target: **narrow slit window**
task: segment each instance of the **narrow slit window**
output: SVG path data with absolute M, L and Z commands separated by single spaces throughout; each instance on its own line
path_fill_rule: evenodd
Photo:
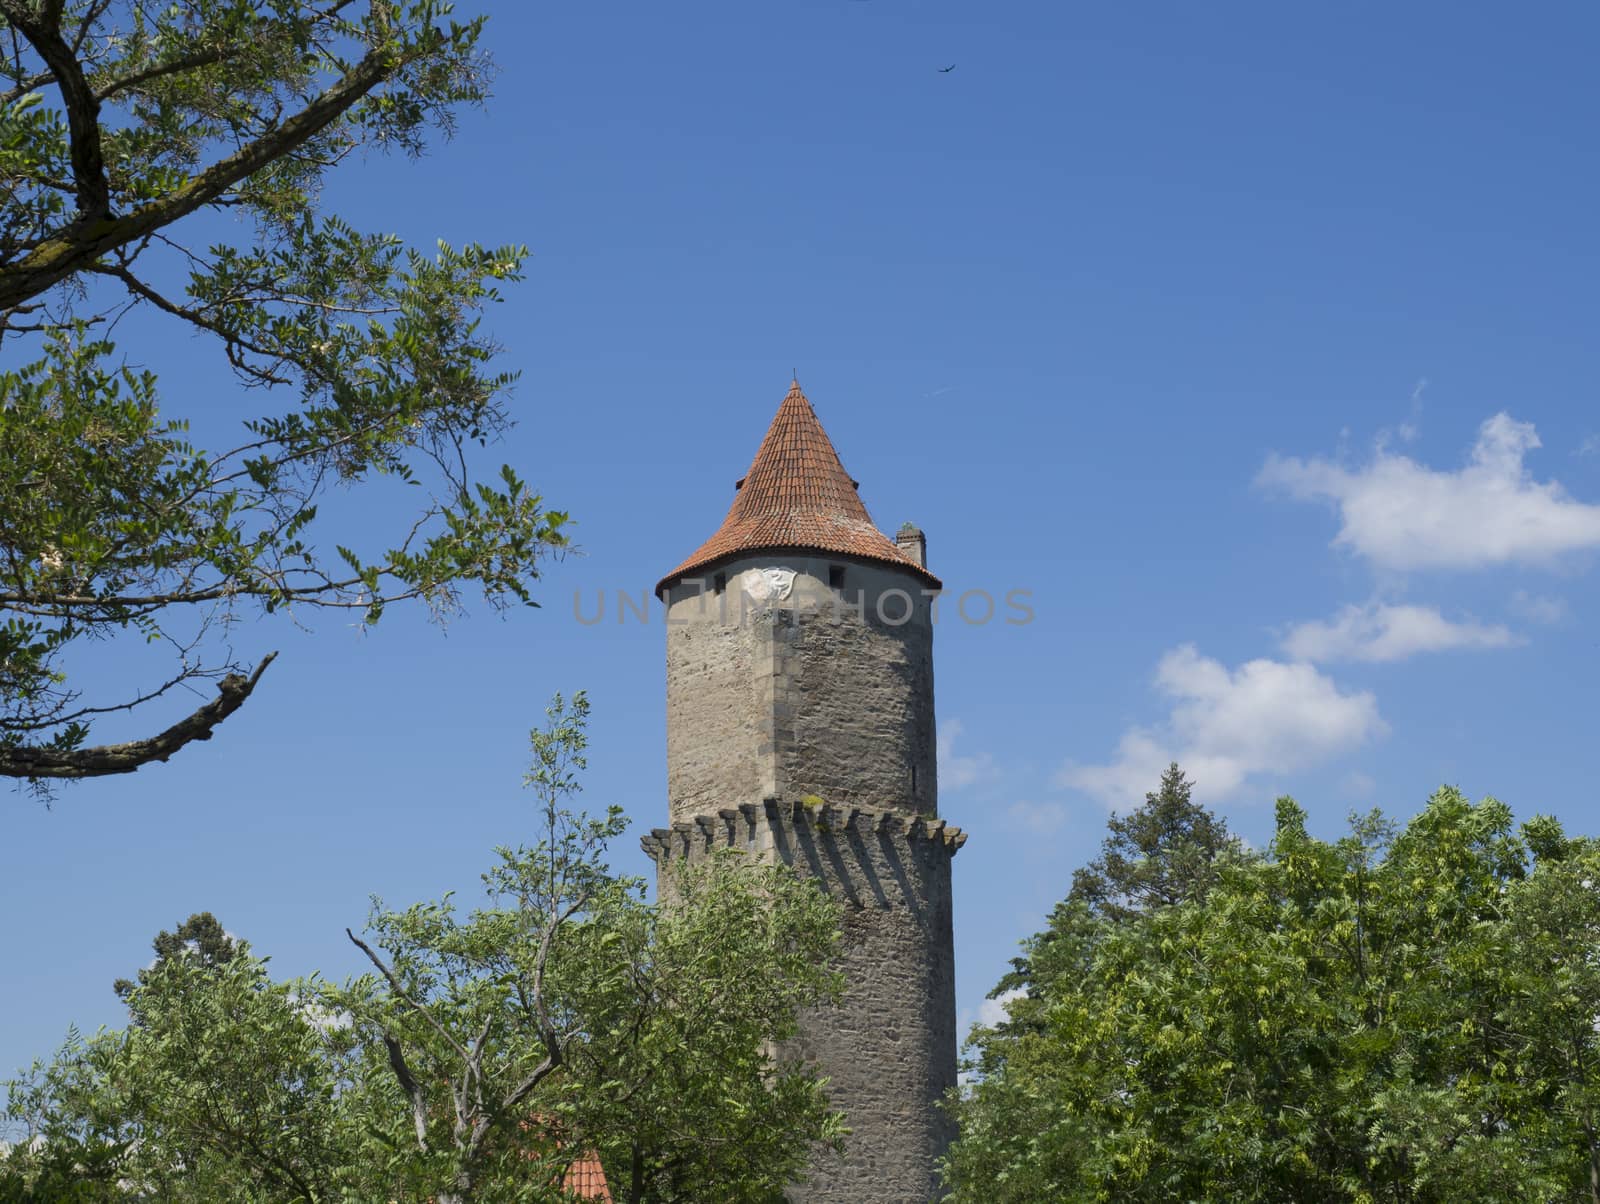
M 714 575 L 713 582 L 713 593 L 717 595 L 723 594 L 726 588 L 726 574 L 720 572 Z
M 830 565 L 829 570 L 829 585 L 831 589 L 838 591 L 844 589 L 845 579 L 845 568 L 841 565 Z

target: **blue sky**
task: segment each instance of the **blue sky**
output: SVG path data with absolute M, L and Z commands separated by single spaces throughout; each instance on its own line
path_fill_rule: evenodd
M 1353 807 L 1411 814 L 1441 781 L 1600 832 L 1590 781 L 1600 653 L 1592 627 L 1600 546 L 1600 412 L 1596 406 L 1596 9 L 1586 4 L 1107 5 L 746 1 L 742 3 L 489 5 L 500 74 L 493 103 L 420 163 L 374 158 L 348 167 L 326 199 L 359 227 L 532 248 L 528 276 L 488 318 L 520 378 L 517 429 L 480 463 L 509 462 L 575 519 L 584 554 L 550 566 L 537 609 L 500 617 L 479 607 L 443 632 L 400 612 L 366 635 L 338 619 L 247 621 L 232 633 L 242 657 L 282 651 L 248 708 L 168 765 L 64 790 L 52 811 L 13 796 L 0 855 L 0 908 L 7 917 L 0 1068 L 50 1050 L 66 1028 L 119 1021 L 110 981 L 144 963 L 154 931 L 209 908 L 288 973 L 358 971 L 342 934 L 378 893 L 396 904 L 474 888 L 495 844 L 534 838 L 521 780 L 528 731 L 552 691 L 587 688 L 595 705 L 588 804 L 623 803 L 641 831 L 664 816 L 663 627 L 615 617 L 618 590 L 637 596 L 713 531 L 795 369 L 881 527 L 917 521 L 950 592 L 1031 590 L 1032 624 L 942 622 L 936 640 L 943 813 L 972 836 L 956 863 L 959 1004 L 967 1017 L 1100 841 L 1107 810 L 1150 788 L 1167 757 L 1180 757 L 1209 803 L 1254 843 L 1269 838 L 1272 797 L 1291 791 L 1330 835 Z M 161 372 L 169 408 L 226 424 L 246 413 L 212 345 L 154 320 L 123 328 L 124 351 Z M 382 491 L 345 501 L 348 543 L 385 537 Z M 104 648 L 91 673 L 110 683 L 149 671 L 127 650 Z M 608 596 L 604 623 L 576 622 L 574 595 L 592 615 L 597 590 Z M 642 874 L 648 863 L 628 838 L 615 863 Z

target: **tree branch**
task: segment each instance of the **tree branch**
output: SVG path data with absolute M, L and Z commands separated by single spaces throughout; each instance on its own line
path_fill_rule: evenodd
M 382 1036 L 391 1067 L 399 1083 L 412 1105 L 414 1126 L 419 1146 L 423 1153 L 428 1153 L 426 1099 L 421 1087 L 410 1070 L 398 1040 L 385 1031 Z
M 351 929 L 346 927 L 347 936 L 369 959 L 385 978 L 397 997 L 411 1010 L 421 1015 L 454 1052 L 465 1062 L 470 1060 L 469 1053 L 432 1014 L 428 1009 L 416 1001 L 404 990 L 395 974 L 378 956 L 367 943 L 356 937 Z
M 501 1104 L 502 1111 L 511 1112 L 547 1077 L 563 1064 L 564 1050 L 560 1036 L 550 1018 L 544 990 L 545 975 L 557 930 L 588 901 L 589 892 L 583 892 L 569 906 L 552 917 L 545 927 L 535 959 L 533 989 L 536 1020 L 546 1055 L 535 1069 L 507 1093 Z
M 172 301 L 145 283 L 124 266 L 101 263 L 87 266 L 87 270 L 112 277 L 122 282 L 131 294 L 149 301 L 165 312 L 185 320 L 222 338 L 228 347 L 230 361 L 247 373 L 266 383 L 287 384 L 290 380 L 265 368 L 258 369 L 245 364 L 232 353 L 236 347 L 270 360 L 284 361 L 291 358 L 286 353 L 270 351 L 198 310 Z
M 97 100 L 103 101 L 123 91 L 137 87 L 159 78 L 216 64 L 237 57 L 240 52 L 237 48 L 210 48 L 148 67 L 142 70 L 107 83 L 97 94 Z
M 23 0 L 0 0 L 0 12 L 29 42 L 51 72 L 61 94 L 69 129 L 71 157 L 80 223 L 103 219 L 110 211 L 110 196 L 102 149 L 98 101 L 74 52 L 60 34 L 59 5 L 45 5 L 42 12 Z
M 54 74 L 48 71 L 43 71 L 22 79 L 13 87 L 0 95 L 0 104 L 9 105 L 23 96 L 40 89 L 54 80 Z
M 231 673 L 218 683 L 219 696 L 155 737 L 143 740 L 71 750 L 30 747 L 0 747 L 0 777 L 35 779 L 77 779 L 133 772 L 152 761 L 167 761 L 172 754 L 193 741 L 210 740 L 214 728 L 243 705 L 277 652 L 267 654 L 248 677 Z
M 56 617 L 70 610 L 85 609 L 113 610 L 120 609 L 163 608 L 171 605 L 200 603 L 234 597 L 255 597 L 276 595 L 295 601 L 314 601 L 316 605 L 342 609 L 358 609 L 369 605 L 369 601 L 315 600 L 314 595 L 352 589 L 365 583 L 359 576 L 341 580 L 324 579 L 313 585 L 291 586 L 281 583 L 261 584 L 232 582 L 202 589 L 147 595 L 109 595 L 101 598 L 90 594 L 51 594 L 0 592 L 0 608 L 12 609 L 38 617 Z M 383 600 L 388 601 L 409 600 L 417 591 L 413 590 Z M 394 577 L 394 569 L 385 567 L 379 570 L 379 577 Z M 292 570 L 303 574 L 309 570 Z
M 314 137 L 346 112 L 394 71 L 401 62 L 388 50 L 371 50 L 342 78 L 284 123 L 203 171 L 172 192 L 121 217 L 108 217 L 106 208 L 77 221 L 34 249 L 19 262 L 0 269 L 0 310 L 32 298 L 109 253 L 214 202 L 229 189 Z M 0 0 L 0 11 L 10 17 L 19 0 Z M 92 94 L 87 94 L 86 104 L 97 105 Z M 93 144 L 98 155 L 98 126 Z M 77 138 L 73 135 L 75 166 Z
M 91 715 L 101 715 L 133 709 L 162 696 L 178 685 L 197 677 L 213 675 L 187 663 L 179 673 L 159 686 L 120 703 L 97 706 L 84 706 L 72 711 L 46 712 L 48 718 L 0 718 L 0 730 L 40 730 L 62 726 Z M 61 707 L 69 706 L 79 695 L 74 694 L 61 697 Z

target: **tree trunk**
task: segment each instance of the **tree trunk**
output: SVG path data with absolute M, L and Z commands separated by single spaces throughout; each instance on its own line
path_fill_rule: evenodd
M 1595 1141 L 1593 1131 L 1589 1129 L 1588 1133 L 1589 1159 L 1589 1172 L 1591 1200 L 1594 1204 L 1600 1204 L 1600 1148 Z
M 457 1172 L 454 1183 L 449 1191 L 441 1194 L 437 1197 L 437 1204 L 469 1204 L 473 1197 L 473 1184 L 471 1172 L 463 1169 Z

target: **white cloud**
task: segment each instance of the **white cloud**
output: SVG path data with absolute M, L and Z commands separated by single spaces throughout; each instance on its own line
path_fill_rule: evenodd
M 1314 662 L 1349 661 L 1394 662 L 1422 652 L 1509 647 L 1524 641 L 1503 625 L 1486 625 L 1471 619 L 1456 621 L 1445 618 L 1436 608 L 1411 605 L 1372 604 L 1343 607 L 1331 621 L 1311 621 L 1294 626 L 1282 641 L 1283 651 L 1293 659 Z
M 1155 787 L 1168 763 L 1177 759 L 1209 799 L 1234 794 L 1252 774 L 1288 772 L 1323 761 L 1387 730 L 1371 692 L 1346 693 L 1310 664 L 1257 659 L 1232 670 L 1187 644 L 1168 653 L 1159 664 L 1154 685 L 1174 702 L 1168 718 L 1159 729 L 1134 727 L 1123 735 L 1113 760 L 1101 765 L 1066 764 L 1055 777 L 1056 784 L 1082 790 L 1112 807 L 1134 804 Z
M 301 996 L 296 1001 L 301 1016 L 313 1027 L 324 1033 L 353 1028 L 353 1015 L 345 1010 L 331 1008 L 318 998 L 311 996 Z
M 1559 623 L 1565 619 L 1569 611 L 1567 602 L 1560 597 L 1532 595 L 1525 590 L 1519 590 L 1512 596 L 1511 609 L 1517 614 L 1531 621 L 1549 625 Z
M 949 719 L 939 724 L 936 749 L 939 784 L 942 791 L 956 791 L 993 778 L 999 774 L 988 753 L 960 756 L 954 752 L 954 743 L 964 729 L 960 719 Z
M 1342 525 L 1334 542 L 1386 568 L 1400 570 L 1432 568 L 1475 568 L 1512 562 L 1541 563 L 1577 550 L 1600 547 L 1600 506 L 1573 500 L 1559 483 L 1533 481 L 1523 464 L 1526 453 L 1542 445 L 1532 424 L 1515 421 L 1503 411 L 1482 423 L 1468 463 L 1456 471 L 1438 471 L 1380 447 L 1370 463 L 1354 470 L 1325 459 L 1269 456 L 1257 479 L 1260 485 L 1284 487 L 1294 498 L 1331 500 L 1339 509 Z
M 1061 804 L 1052 802 L 1037 803 L 1024 800 L 1013 804 L 1006 810 L 1006 816 L 1011 826 L 1024 829 L 1039 835 L 1047 835 L 1059 829 L 1065 821 L 1066 813 Z
M 997 997 L 985 999 L 978 1009 L 978 1023 L 991 1027 L 1001 1024 L 1008 1018 L 1008 1005 L 1016 999 L 1026 997 L 1027 993 L 1025 988 L 1018 988 L 1000 993 Z

